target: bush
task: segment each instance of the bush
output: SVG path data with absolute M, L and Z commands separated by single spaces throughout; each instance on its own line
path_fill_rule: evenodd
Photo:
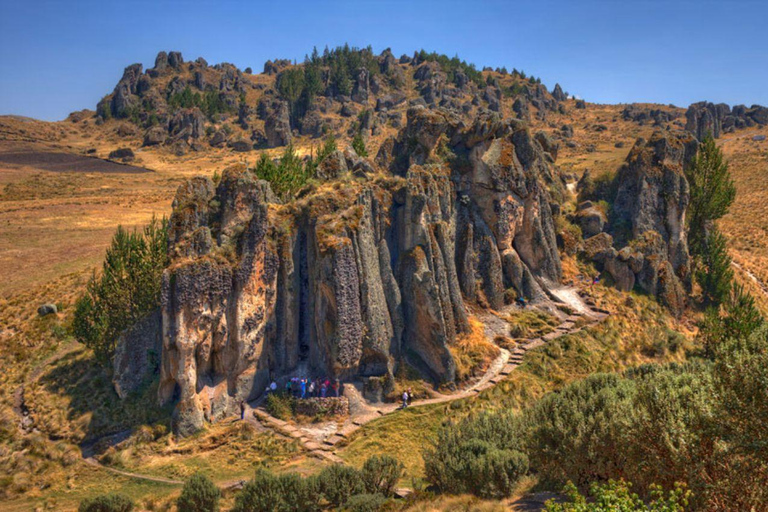
M 77 512 L 129 512 L 133 510 L 134 504 L 129 498 L 121 494 L 113 493 L 101 495 L 94 498 L 82 500 Z
M 265 409 L 270 415 L 283 420 L 287 420 L 294 415 L 295 407 L 295 399 L 289 394 L 281 392 L 267 394 Z
M 282 494 L 283 490 L 278 478 L 266 469 L 259 469 L 256 473 L 253 479 L 246 483 L 242 490 L 237 494 L 232 512 L 272 512 L 280 510 L 283 504 Z
M 297 512 L 315 512 L 320 510 L 318 499 L 319 492 L 318 485 L 316 478 L 304 478 L 295 473 L 287 473 L 279 476 L 278 479 L 280 486 L 283 505 L 281 510 Z
M 331 505 L 337 508 L 345 504 L 351 496 L 364 493 L 365 489 L 360 472 L 354 468 L 339 464 L 334 464 L 324 468 L 317 477 L 320 491 L 322 494 Z
M 177 501 L 177 506 L 178 510 L 186 512 L 217 512 L 219 509 L 219 501 L 221 493 L 218 487 L 205 475 L 198 473 L 190 478 L 185 484 L 181 494 Z
M 320 510 L 319 499 L 319 490 L 316 478 L 303 478 L 295 473 L 289 473 L 277 476 L 265 469 L 260 469 L 251 481 L 246 484 L 236 498 L 233 512 L 316 512 Z
M 275 163 L 266 154 L 262 154 L 254 170 L 258 178 L 268 181 L 274 193 L 283 201 L 290 201 L 301 188 L 305 186 L 314 175 L 314 171 L 317 163 L 311 158 L 304 162 L 295 152 L 292 146 L 287 146 L 279 162 Z
M 360 494 L 351 497 L 347 503 L 343 510 L 347 512 L 378 512 L 387 502 L 387 498 L 379 494 Z
M 404 466 L 397 460 L 387 455 L 381 456 L 374 455 L 365 461 L 362 470 L 362 478 L 366 492 L 372 494 L 380 494 L 386 497 L 392 496 L 395 488 L 404 471 Z
M 352 143 L 352 147 L 359 157 L 368 157 L 368 150 L 367 152 L 365 141 L 362 135 L 359 133 L 354 136 Z
M 690 493 L 683 485 L 678 485 L 666 495 L 660 488 L 655 487 L 653 492 L 651 501 L 647 504 L 636 494 L 630 492 L 631 484 L 621 481 L 610 480 L 607 484 L 593 483 L 590 489 L 592 500 L 588 503 L 586 497 L 580 494 L 576 486 L 569 482 L 563 492 L 567 495 L 570 501 L 562 504 L 549 500 L 546 504 L 545 512 L 594 512 L 611 511 L 634 512 L 683 512 L 688 504 Z
M 528 458 L 523 452 L 524 430 L 519 418 L 508 413 L 500 414 L 485 414 L 454 424 L 449 424 L 438 432 L 438 439 L 433 448 L 426 451 L 424 455 L 427 480 L 443 491 L 457 494 L 470 493 L 486 498 L 500 498 L 510 496 L 518 480 L 528 472 Z
M 93 275 L 87 285 L 86 292 L 76 302 L 73 324 L 74 336 L 81 342 L 93 350 L 98 360 L 105 366 L 110 366 L 117 339 L 121 333 L 159 306 L 162 273 L 167 263 L 167 221 L 164 217 L 160 222 L 154 217 L 142 232 L 128 232 L 119 225 L 107 252 L 100 277 Z

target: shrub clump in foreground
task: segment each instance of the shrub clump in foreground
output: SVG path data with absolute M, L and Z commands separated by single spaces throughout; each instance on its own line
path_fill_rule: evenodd
M 177 510 L 187 512 L 217 512 L 219 509 L 219 501 L 221 497 L 221 492 L 217 486 L 205 475 L 198 473 L 190 478 L 185 484 L 181 494 L 177 501 Z
M 92 498 L 83 500 L 78 508 L 78 512 L 131 512 L 134 507 L 133 502 L 127 497 L 121 494 L 114 493 L 110 493 Z
M 294 473 L 276 475 L 265 469 L 260 469 L 236 497 L 233 512 L 265 512 L 280 511 L 317 512 L 325 506 L 354 511 L 378 510 L 393 495 L 395 487 L 403 472 L 403 465 L 389 456 L 374 456 L 367 460 L 360 470 L 352 467 L 339 464 L 328 466 L 315 476 L 306 478 Z

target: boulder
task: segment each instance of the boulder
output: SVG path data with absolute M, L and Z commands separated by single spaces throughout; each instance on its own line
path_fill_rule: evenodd
M 148 129 L 145 133 L 143 141 L 143 146 L 152 146 L 162 144 L 166 141 L 167 137 L 167 131 L 159 126 L 155 126 Z
M 52 303 L 48 303 L 40 306 L 37 310 L 38 316 L 43 317 L 52 314 L 57 314 L 58 310 L 56 305 Z
M 229 143 L 229 147 L 236 152 L 247 152 L 252 150 L 254 148 L 250 142 L 240 139 L 241 140 L 236 140 Z
M 292 139 L 288 104 L 284 101 L 274 101 L 269 108 L 269 112 L 266 117 L 265 122 L 265 133 L 269 147 L 285 146 L 290 144 Z
M 407 98 L 405 94 L 401 92 L 394 92 L 394 93 L 386 95 L 377 99 L 376 111 L 390 110 L 400 105 L 404 104 Z
M 174 115 L 169 124 L 169 135 L 175 139 L 197 139 L 203 136 L 205 132 L 205 123 L 206 119 L 204 114 L 196 107 L 180 110 Z
M 129 148 L 119 148 L 109 153 L 109 159 L 120 160 L 127 162 L 133 161 L 135 158 L 134 152 Z
M 584 237 L 587 238 L 597 235 L 603 231 L 607 223 L 607 219 L 605 213 L 599 208 L 587 201 L 580 204 L 575 216 L 578 224 L 582 231 Z
M 209 142 L 212 147 L 222 147 L 228 142 L 228 137 L 227 133 L 223 130 L 217 130 L 211 138 Z
M 316 171 L 316 178 L 324 180 L 331 180 L 337 178 L 348 171 L 345 155 L 340 151 L 337 150 L 324 158 L 318 165 Z
M 530 112 L 527 100 L 519 96 L 515 101 L 513 105 L 513 110 L 517 117 L 522 120 L 526 121 L 530 121 Z

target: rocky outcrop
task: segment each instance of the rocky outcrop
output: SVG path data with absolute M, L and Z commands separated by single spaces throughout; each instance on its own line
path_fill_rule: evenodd
M 708 136 L 719 138 L 721 134 L 756 125 L 763 126 L 768 124 L 768 108 L 756 104 L 749 108 L 743 105 L 735 105 L 732 110 L 727 104 L 714 104 L 707 102 L 700 102 L 690 105 L 686 113 L 686 129 L 700 140 Z
M 562 89 L 559 83 L 557 83 L 554 88 L 552 93 L 552 97 L 557 101 L 561 102 L 567 100 L 567 96 L 566 95 Z
M 288 104 L 284 101 L 275 100 L 267 103 L 262 103 L 259 108 L 260 115 L 264 120 L 266 140 L 269 147 L 275 147 L 289 145 L 292 139 L 289 110 Z
M 680 315 L 686 304 L 686 290 L 690 291 L 691 281 L 685 215 L 689 200 L 689 187 L 684 175 L 684 167 L 695 155 L 698 145 L 694 137 L 656 131 L 649 140 L 639 139 L 615 177 L 616 196 L 612 204 L 610 226 L 613 237 L 605 233 L 595 234 L 592 228 L 585 230 L 585 235 L 594 234 L 585 243 L 586 256 L 599 263 L 621 290 L 629 290 L 636 286 L 657 298 L 675 313 Z M 588 212 L 592 205 L 583 204 L 582 212 Z
M 518 295 L 542 296 L 542 284 L 561 278 L 547 182 L 553 177 L 547 156 L 522 123 L 487 112 L 469 127 L 449 112 L 416 107 L 409 110 L 408 124 L 376 160 L 394 172 L 371 180 L 345 182 L 344 187 L 321 187 L 289 205 L 279 205 L 266 185 L 241 166 L 227 169 L 217 187 L 207 178 L 192 179 L 178 190 L 170 223 L 169 248 L 172 262 L 163 279 L 163 350 L 159 396 L 161 402 L 175 401 L 174 430 L 185 435 L 228 413 L 240 399 L 256 398 L 271 380 L 299 372 L 342 379 L 379 379 L 393 374 L 405 361 L 436 382 L 452 383 L 457 369 L 448 346 L 468 328 L 467 303 L 500 308 Z M 335 152 L 318 165 L 318 177 L 333 180 L 347 172 L 366 177 L 375 171 L 374 165 L 351 152 Z

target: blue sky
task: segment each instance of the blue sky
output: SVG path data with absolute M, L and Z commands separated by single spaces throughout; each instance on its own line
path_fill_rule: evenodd
M 515 67 L 540 77 L 551 88 L 557 81 L 568 91 L 591 101 L 604 103 L 637 102 L 673 103 L 682 106 L 702 99 L 733 104 L 768 104 L 768 2 L 751 0 L 713 2 L 704 0 L 584 1 L 367 1 L 363 0 L 265 1 L 69 1 L 0 0 L 0 114 L 18 114 L 49 120 L 59 120 L 75 109 L 92 108 L 103 95 L 111 91 L 127 65 L 136 61 L 151 66 L 158 50 L 181 50 L 186 60 L 202 56 L 211 64 L 223 61 L 260 71 L 266 59 L 282 57 L 301 60 L 315 45 L 319 48 L 346 43 L 358 46 L 372 45 L 376 53 L 389 46 L 397 56 L 422 48 L 460 57 L 478 65 Z

